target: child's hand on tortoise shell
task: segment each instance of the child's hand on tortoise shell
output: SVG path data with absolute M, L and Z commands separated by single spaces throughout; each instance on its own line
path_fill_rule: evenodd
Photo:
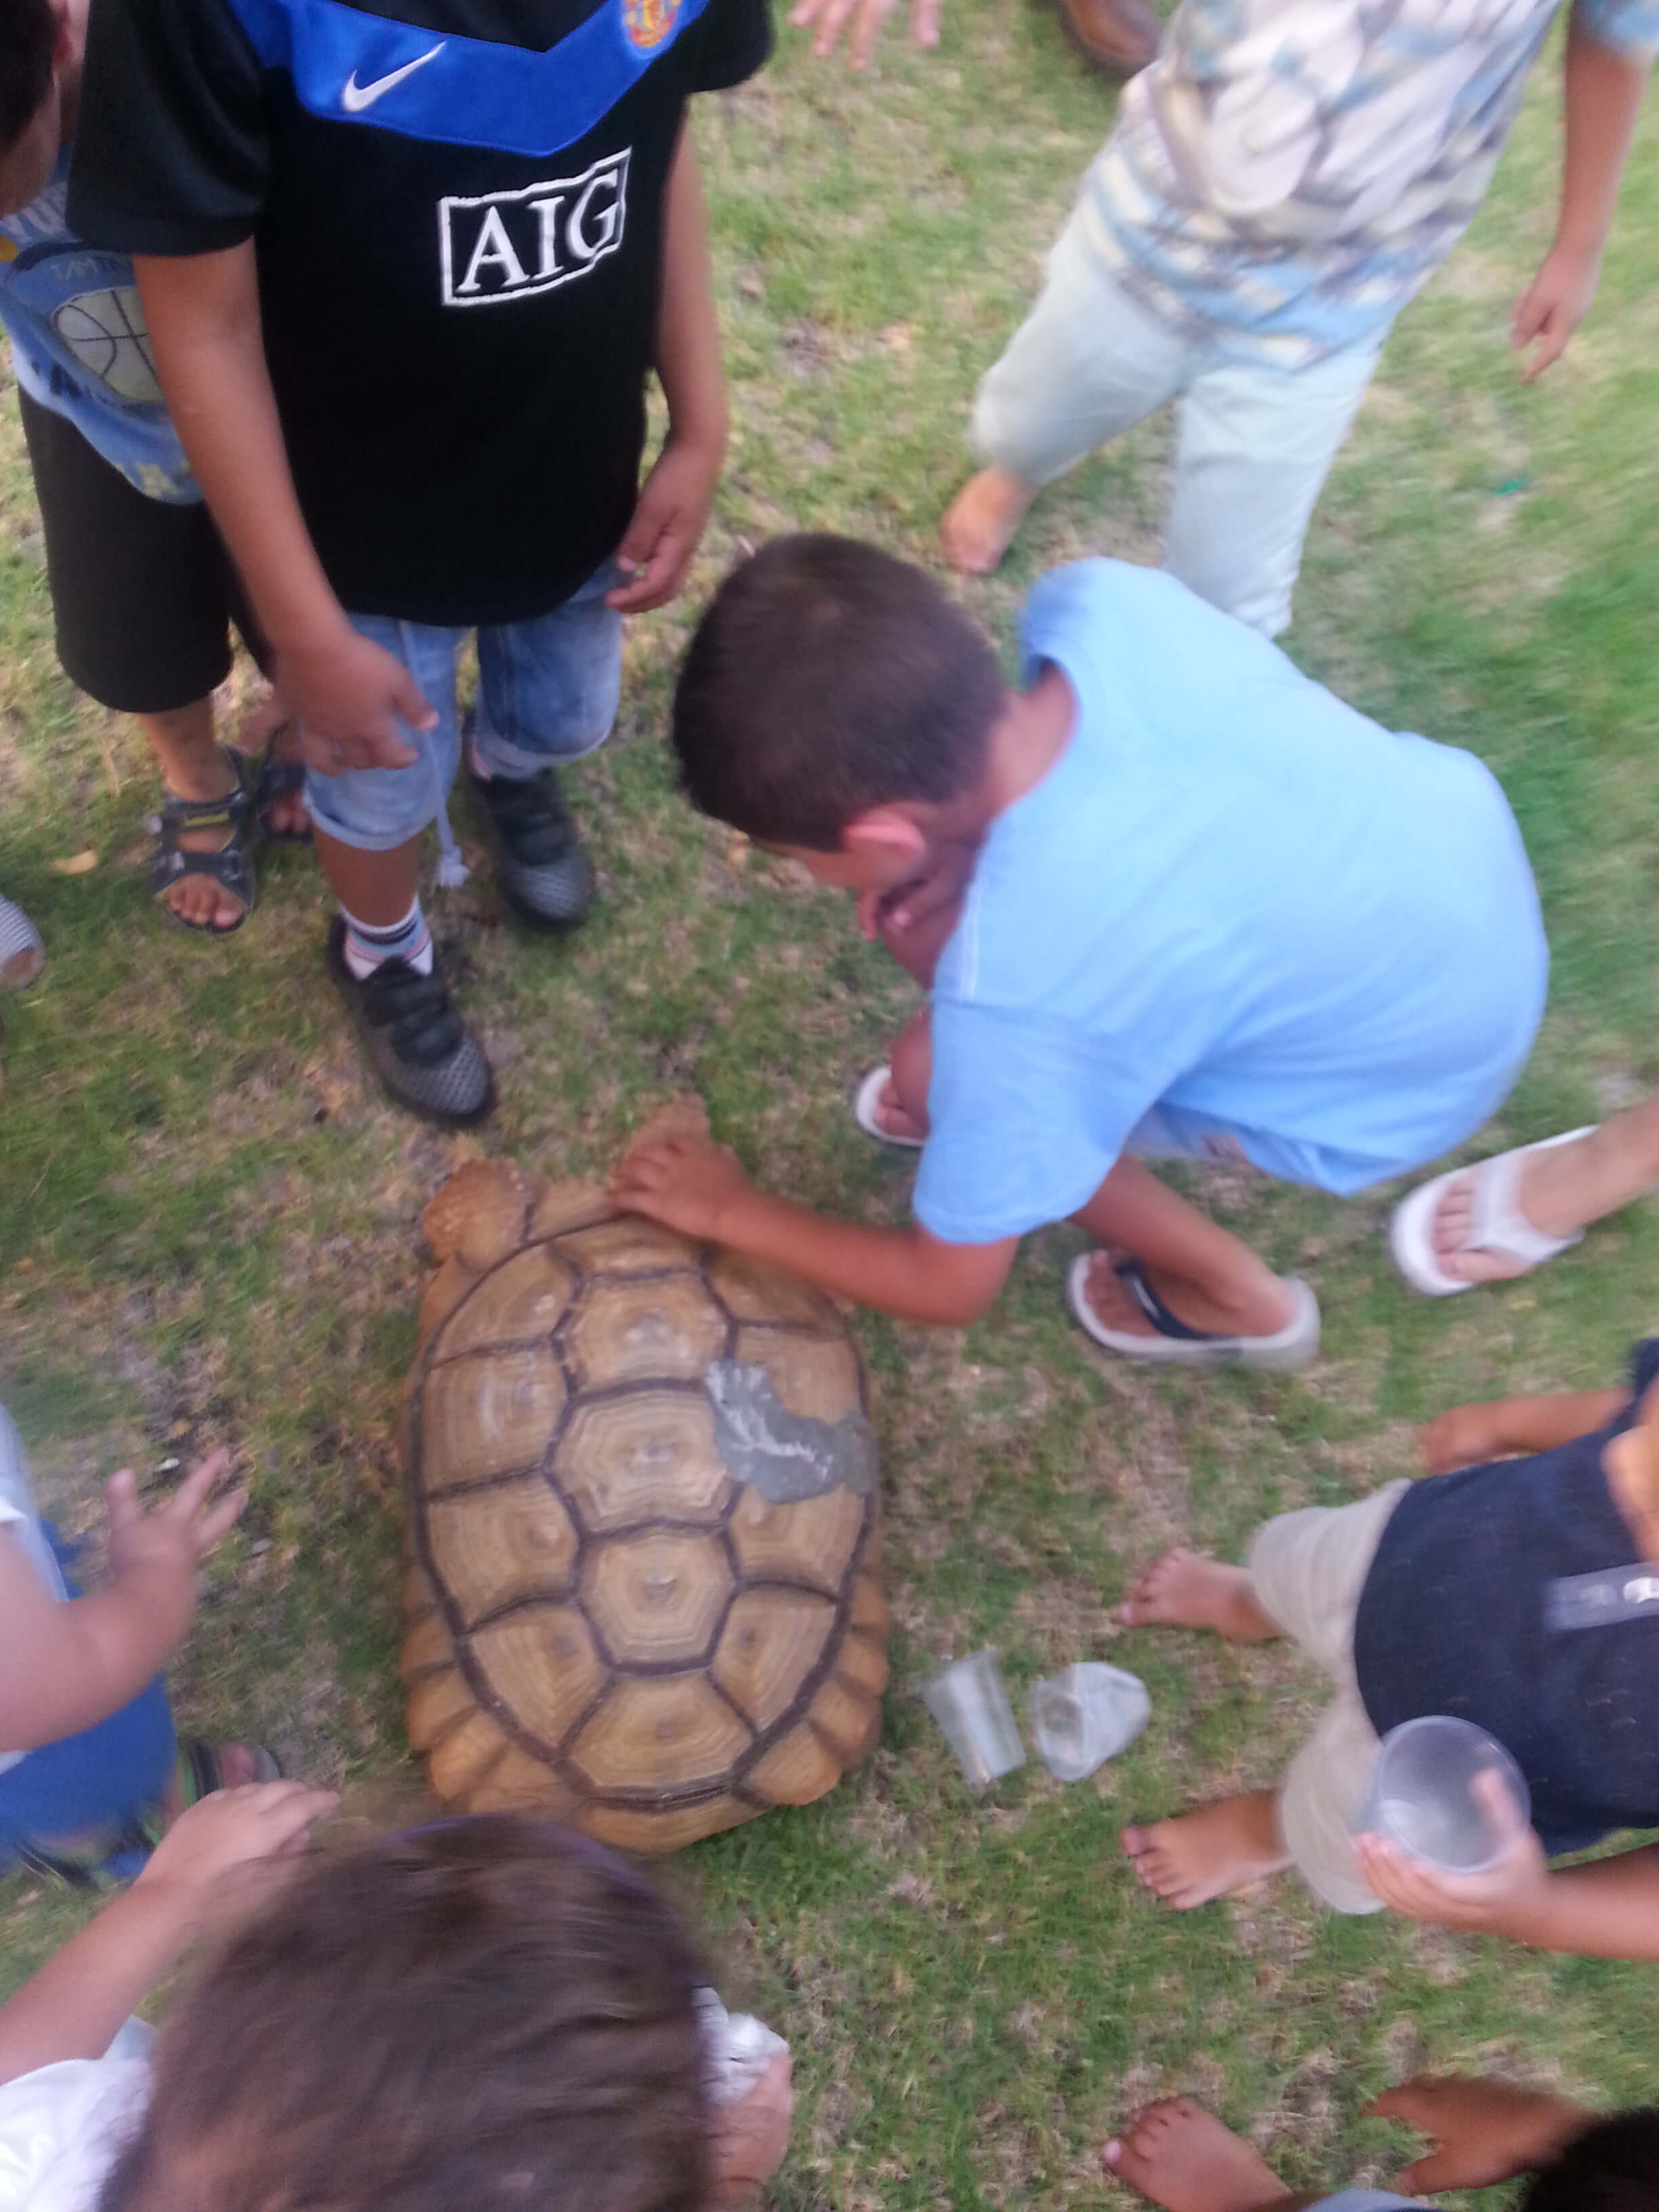
M 689 1237 L 721 1242 L 720 1224 L 728 1209 L 752 1188 L 735 1153 L 707 1136 L 688 1132 L 644 1134 L 629 1150 L 611 1179 L 611 1194 L 619 1206 L 642 1214 Z

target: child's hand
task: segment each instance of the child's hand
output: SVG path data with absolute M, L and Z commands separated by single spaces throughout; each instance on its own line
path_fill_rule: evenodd
M 1542 1846 L 1535 1832 L 1528 1827 L 1499 1864 L 1480 1875 L 1443 1875 L 1377 1836 L 1362 1833 L 1354 1838 L 1355 1850 L 1366 1883 L 1384 1905 L 1413 1920 L 1474 1932 L 1507 1933 L 1540 1902 L 1550 1875 Z M 1510 1805 L 1509 1792 L 1498 1773 L 1477 1775 L 1473 1789 L 1487 1784 L 1494 1800 Z
M 1365 2108 L 1368 2116 L 1398 2120 L 1431 2138 L 1434 2150 L 1404 2170 L 1397 2185 L 1413 2195 L 1431 2195 L 1451 2190 L 1484 2188 L 1547 2165 L 1589 2124 L 1588 2113 L 1563 2099 L 1492 2081 L 1419 2075 L 1380 2096 Z
M 1534 381 L 1559 358 L 1593 301 L 1599 277 L 1601 256 L 1558 245 L 1553 246 L 1516 307 L 1511 334 L 1512 349 L 1519 353 L 1536 340 L 1536 350 L 1521 368 L 1522 381 Z
M 300 725 L 302 755 L 308 765 L 322 775 L 337 775 L 348 769 L 404 768 L 419 757 L 401 735 L 399 723 L 426 732 L 435 726 L 438 716 L 408 672 L 395 656 L 355 630 L 343 620 L 338 629 L 316 643 L 289 647 L 278 654 L 274 680 Z
M 248 1492 L 241 1486 L 216 1503 L 209 1503 L 228 1464 L 228 1454 L 222 1448 L 188 1472 L 171 1497 L 148 1515 L 141 1505 L 132 1469 L 121 1469 L 107 1483 L 108 1553 L 112 1583 L 137 1580 L 144 1583 L 147 1603 L 177 1611 L 176 1634 L 181 1638 L 195 1607 L 198 1565 L 235 1522 L 247 1503 Z
M 619 1206 L 695 1238 L 720 1242 L 720 1223 L 727 1207 L 751 1188 L 735 1152 L 708 1138 L 687 1133 L 648 1135 L 631 1147 L 611 1179 L 611 1194 Z
M 197 1911 L 226 1878 L 251 1863 L 297 1855 L 305 1849 L 311 1825 L 338 1804 L 337 1792 L 309 1788 L 295 1781 L 281 1780 L 213 1792 L 182 1813 L 155 1849 L 137 1881 L 144 1885 L 172 1884 Z
M 794 27 L 816 27 L 811 50 L 815 58 L 822 58 L 831 53 L 844 27 L 851 19 L 853 28 L 849 46 L 852 67 L 860 72 L 868 65 L 878 33 L 896 0 L 800 0 L 788 19 Z M 911 32 L 914 43 L 920 48 L 934 48 L 939 43 L 942 0 L 911 0 Z
M 1430 1421 L 1419 1432 L 1419 1450 L 1429 1474 L 1437 1475 L 1485 1462 L 1502 1454 L 1503 1447 L 1493 1426 L 1493 1408 L 1482 1403 L 1455 1407 Z
M 617 552 L 617 563 L 629 580 L 606 594 L 606 605 L 625 613 L 639 613 L 664 605 L 679 592 L 708 521 L 723 458 L 723 446 L 675 438 L 672 431 L 645 481 L 631 521 Z
M 717 2110 L 717 2128 L 710 2160 L 711 2196 L 716 2203 L 730 2203 L 757 2193 L 776 2172 L 787 2148 L 793 2121 L 792 2057 L 781 2053 L 773 2058 L 757 2082 L 744 2097 Z

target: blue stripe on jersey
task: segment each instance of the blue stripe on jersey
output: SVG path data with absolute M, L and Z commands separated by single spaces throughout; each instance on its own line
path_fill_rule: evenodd
M 390 21 L 335 0 L 229 0 L 263 67 L 289 73 L 301 106 L 321 120 L 362 124 L 431 142 L 482 148 L 530 158 L 544 158 L 585 138 L 708 3 L 708 0 L 601 1 L 592 15 L 544 53 Z M 637 39 L 629 29 L 630 15 L 648 26 Z M 641 41 L 661 26 L 653 43 Z

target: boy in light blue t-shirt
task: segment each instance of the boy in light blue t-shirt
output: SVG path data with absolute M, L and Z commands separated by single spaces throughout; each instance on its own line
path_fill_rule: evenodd
M 966 1322 L 995 1297 L 1023 1233 L 1073 1218 L 1105 1249 L 1073 1269 L 1073 1310 L 1098 1342 L 1134 1358 L 1299 1365 L 1317 1349 L 1318 1310 L 1306 1285 L 1286 1281 L 1150 1173 L 1146 1158 L 1247 1161 L 1273 1175 L 1345 1194 L 1402 1174 L 1459 1145 L 1502 1103 L 1528 1054 L 1545 1003 L 1548 956 L 1526 853 L 1501 789 L 1473 755 L 1379 727 L 1304 677 L 1270 643 L 1161 573 L 1101 560 L 1055 571 L 1031 595 L 1022 637 L 1029 689 L 1009 692 L 985 639 L 921 572 L 847 540 L 777 540 L 726 580 L 687 653 L 673 724 L 685 785 L 696 804 L 883 908 L 883 934 L 932 994 L 860 1101 L 872 1133 L 924 1146 L 911 1228 L 894 1231 L 830 1222 L 750 1189 L 729 1157 L 683 1138 L 639 1147 L 618 1176 L 618 1194 L 638 1211 L 788 1267 L 839 1295 L 915 1318 Z M 950 871 L 953 856 L 971 873 L 947 932 L 898 924 L 908 887 Z

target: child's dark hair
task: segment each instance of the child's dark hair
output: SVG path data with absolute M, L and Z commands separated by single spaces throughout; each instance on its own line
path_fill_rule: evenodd
M 48 0 L 5 0 L 0 9 L 0 156 L 9 153 L 46 98 L 52 83 L 53 57 L 58 34 L 58 21 Z
M 106 2184 L 100 2212 L 695 2212 L 706 2200 L 708 2113 L 694 1993 L 702 1977 L 689 1939 L 655 1893 L 610 1853 L 541 1822 L 501 1814 L 450 1821 L 315 1863 L 225 1947 L 167 2025 L 157 2047 L 153 2096 L 143 2129 Z
M 824 534 L 776 538 L 730 574 L 702 618 L 684 659 L 674 702 L 673 737 L 685 789 L 698 808 L 760 841 L 831 852 L 848 824 L 868 808 L 902 799 L 949 800 L 972 787 L 1006 690 L 989 641 L 928 575 L 866 544 Z
M 1659 2108 L 1625 2112 L 1601 2121 L 1572 2141 L 1557 2161 L 1540 2172 L 1522 2200 L 1517 2212 L 1655 2212 L 1659 2206 Z

